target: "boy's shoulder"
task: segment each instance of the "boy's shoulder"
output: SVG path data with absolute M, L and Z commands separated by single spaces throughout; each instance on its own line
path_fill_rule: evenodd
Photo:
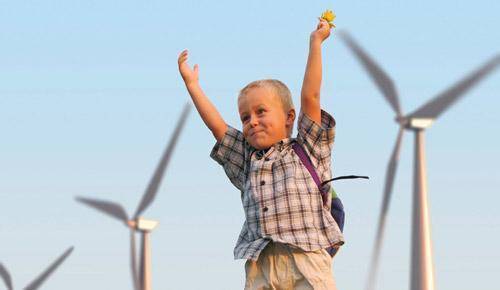
M 325 111 L 321 109 L 321 124 L 318 124 L 311 119 L 308 115 L 301 111 L 299 115 L 298 124 L 298 130 L 297 139 L 301 142 L 309 141 L 315 144 L 319 141 L 333 142 L 335 131 L 336 122 L 332 115 Z
M 322 109 L 321 110 L 321 124 L 318 124 L 310 118 L 307 114 L 302 111 L 300 111 L 298 121 L 298 125 L 301 126 L 309 127 L 315 125 L 322 127 L 326 129 L 330 128 L 334 128 L 336 124 L 336 121 L 332 115 L 326 111 Z

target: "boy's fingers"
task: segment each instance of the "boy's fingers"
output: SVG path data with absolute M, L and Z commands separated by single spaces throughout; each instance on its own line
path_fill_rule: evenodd
M 180 59 L 182 57 L 187 56 L 188 51 L 186 50 L 184 50 L 180 53 L 179 58 Z
M 183 63 L 187 58 L 187 56 L 180 56 L 178 60 L 179 63 Z
M 317 30 L 324 28 L 325 26 L 329 26 L 327 27 L 330 28 L 330 24 L 325 19 L 321 18 L 319 18 L 319 22 L 317 26 Z
M 326 20 L 321 18 L 320 20 L 320 24 L 319 22 L 318 27 L 323 27 L 327 25 L 329 26 L 329 22 Z
M 179 66 L 182 67 L 187 67 L 185 66 L 190 67 L 186 64 L 188 63 L 184 60 L 185 61 L 180 62 Z
M 194 67 L 194 72 L 196 72 L 197 73 L 199 69 L 199 68 L 198 64 L 195 64 Z

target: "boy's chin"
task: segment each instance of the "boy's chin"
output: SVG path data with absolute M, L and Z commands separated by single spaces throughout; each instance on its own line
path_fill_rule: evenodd
M 253 140 L 248 143 L 253 147 L 258 150 L 264 150 L 269 148 L 273 145 L 272 143 L 268 144 L 270 142 L 265 142 Z

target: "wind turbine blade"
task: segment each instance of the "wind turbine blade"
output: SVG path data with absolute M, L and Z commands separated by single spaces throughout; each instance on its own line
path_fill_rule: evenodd
M 7 290 L 11 290 L 13 289 L 11 277 L 9 273 L 5 267 L 4 267 L 2 263 L 0 263 L 0 276 L 4 282 L 7 288 Z
M 184 125 L 191 107 L 189 104 L 186 104 L 184 108 L 175 130 L 167 147 L 156 169 L 152 178 L 134 215 L 134 220 L 151 204 L 155 197 L 164 174 L 164 173 L 176 144 L 179 138 L 180 133 Z
M 410 118 L 428 118 L 435 119 L 441 114 L 449 108 L 473 86 L 480 81 L 497 67 L 500 63 L 500 55 L 497 55 L 484 64 L 476 70 L 448 89 L 409 115 Z
M 64 261 L 71 253 L 73 251 L 74 247 L 70 247 L 55 261 L 43 272 L 32 282 L 27 286 L 23 289 L 28 290 L 34 290 L 39 288 L 42 284 Z
M 128 219 L 128 217 L 125 211 L 122 206 L 116 203 L 107 201 L 87 198 L 77 197 L 76 200 L 84 204 L 104 213 L 120 220 L 126 223 Z
M 135 237 L 135 233 L 134 229 L 130 229 L 130 266 L 132 277 L 132 281 L 134 289 L 135 290 L 140 290 L 137 268 L 136 253 Z
M 366 289 L 371 290 L 375 288 L 376 278 L 377 270 L 378 272 L 380 254 L 382 246 L 384 232 L 386 223 L 386 219 L 390 203 L 394 181 L 395 179 L 396 171 L 399 159 L 401 144 L 404 131 L 403 127 L 400 127 L 394 148 L 386 170 L 386 176 L 380 215 L 379 215 L 377 231 L 369 270 L 369 274 Z
M 368 72 L 370 77 L 375 83 L 383 95 L 397 115 L 398 117 L 402 115 L 398 97 L 396 89 L 394 84 L 390 77 L 385 73 L 382 69 L 354 40 L 347 32 L 343 31 L 338 34 L 346 43 L 364 67 Z

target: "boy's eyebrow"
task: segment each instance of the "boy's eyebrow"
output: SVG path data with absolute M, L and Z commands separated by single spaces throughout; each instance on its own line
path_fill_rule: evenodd
M 267 108 L 267 104 L 263 103 L 259 103 L 261 104 L 257 104 L 254 108 L 256 109 Z M 248 111 L 246 110 L 244 110 L 239 112 L 240 118 L 243 117 L 243 116 L 248 114 Z

